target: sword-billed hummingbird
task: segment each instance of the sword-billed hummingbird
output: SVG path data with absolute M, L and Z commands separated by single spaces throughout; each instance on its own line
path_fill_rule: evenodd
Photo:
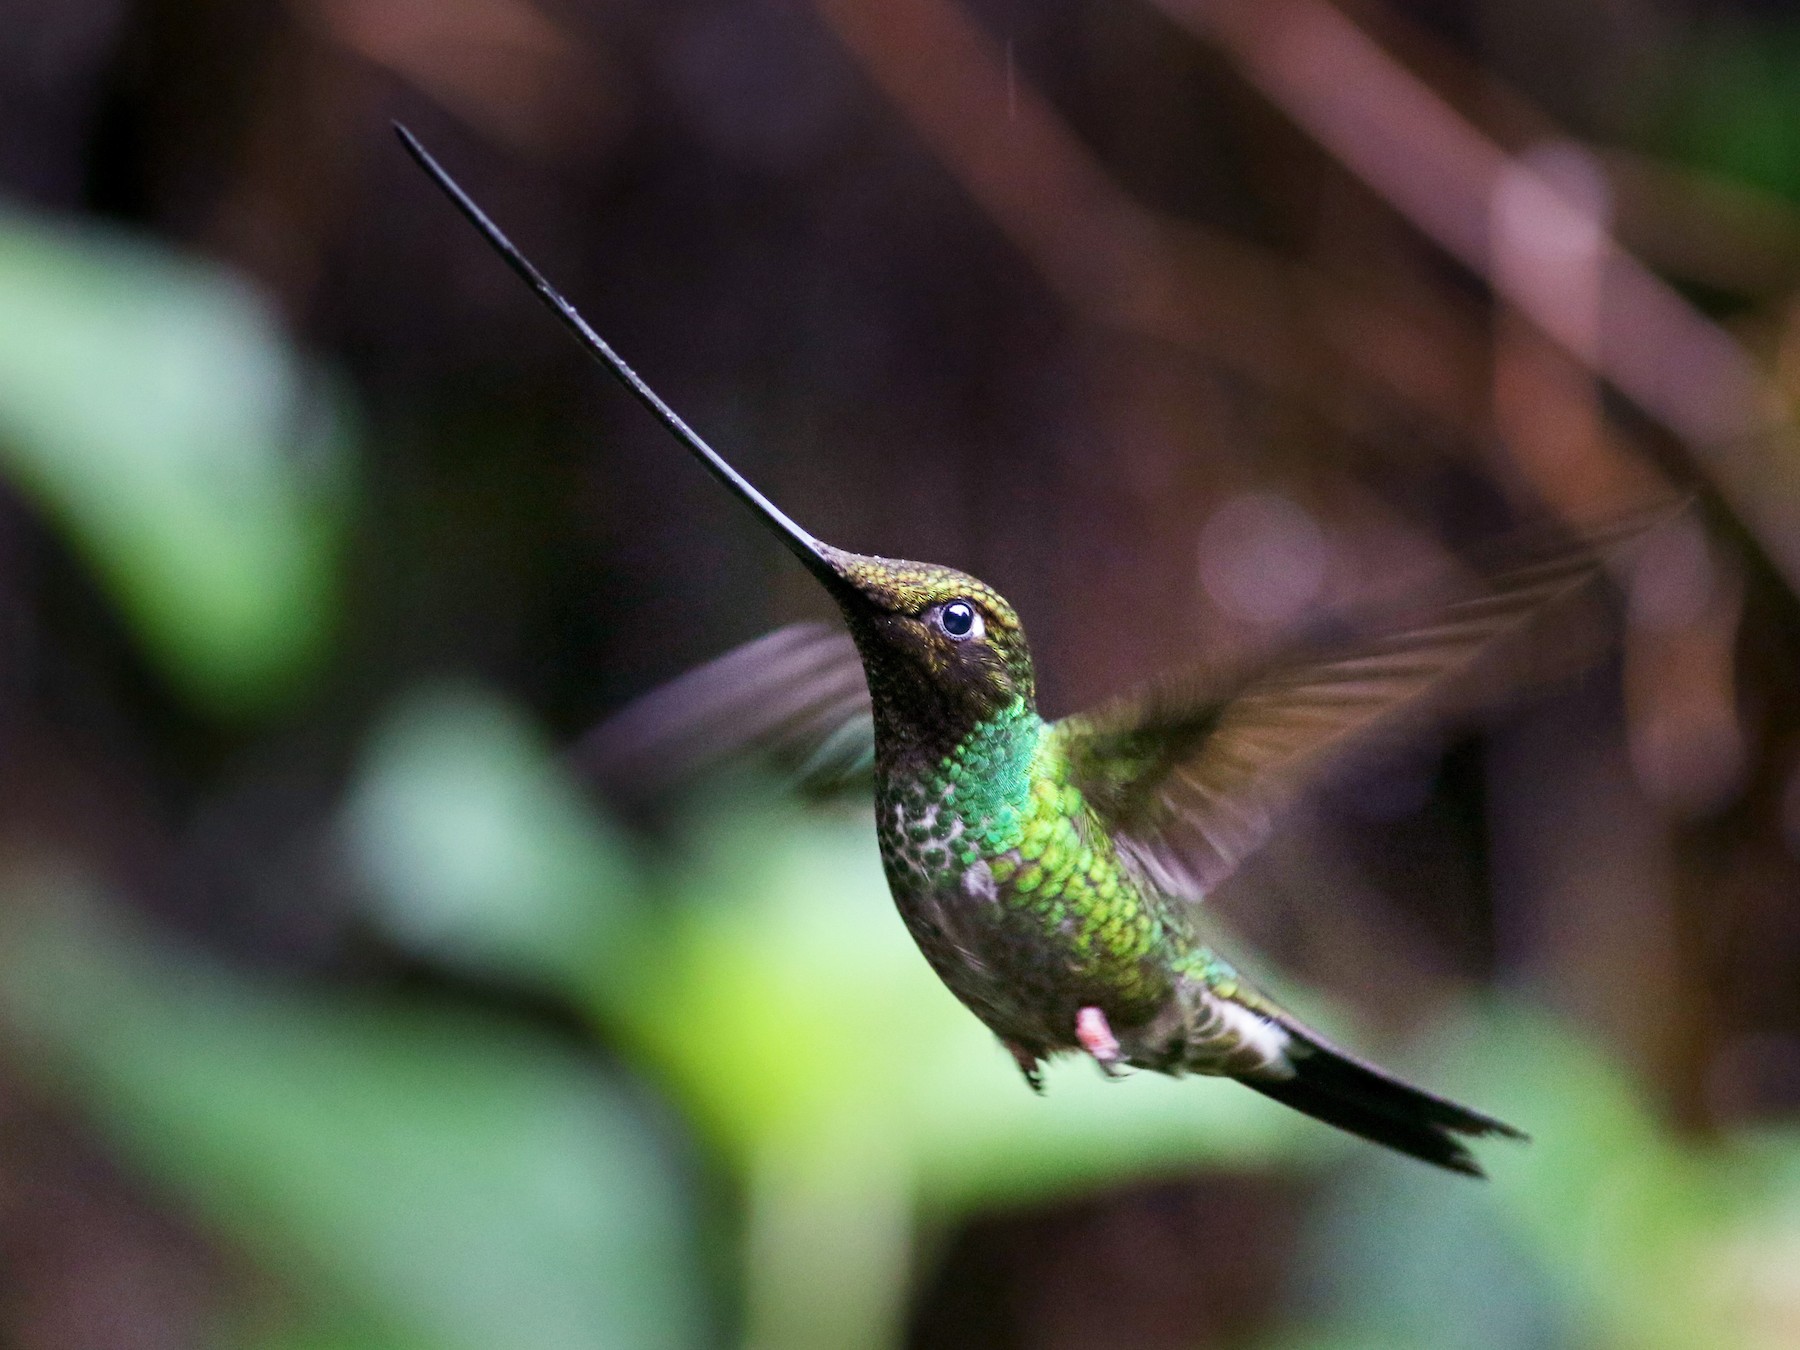
M 408 152 L 569 329 L 816 577 L 839 607 L 849 639 L 802 624 L 719 660 L 615 720 L 609 753 L 681 757 L 667 732 L 685 719 L 693 736 L 796 738 L 820 747 L 872 742 L 879 852 L 898 911 L 928 962 L 954 994 L 997 1035 L 1035 1089 L 1046 1057 L 1083 1051 L 1110 1075 L 1129 1065 L 1165 1073 L 1223 1075 L 1323 1121 L 1446 1169 L 1482 1176 L 1461 1136 L 1525 1136 L 1507 1123 L 1411 1085 L 1339 1049 L 1256 990 L 1195 933 L 1195 904 L 1268 835 L 1277 813 L 1354 740 L 1467 670 L 1497 640 L 1528 625 L 1547 604 L 1595 576 L 1602 552 L 1591 540 L 1500 575 L 1480 596 L 1440 607 L 1427 621 L 1337 650 L 1302 649 L 1232 678 L 1199 673 L 1167 681 L 1096 711 L 1047 722 L 1039 713 L 1026 638 L 1013 606 L 986 584 L 949 567 L 848 553 L 818 540 L 772 504 L 676 415 L 582 318 L 403 127 L 396 128 Z

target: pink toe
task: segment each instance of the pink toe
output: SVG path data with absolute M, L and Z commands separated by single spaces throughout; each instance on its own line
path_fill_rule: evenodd
M 1076 1035 L 1083 1048 L 1094 1058 L 1104 1063 L 1116 1061 L 1120 1056 L 1120 1047 L 1102 1010 L 1095 1006 L 1086 1006 L 1078 1011 L 1076 1021 Z

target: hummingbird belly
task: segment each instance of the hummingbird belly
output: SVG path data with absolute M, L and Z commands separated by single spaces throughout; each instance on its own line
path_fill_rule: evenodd
M 1000 806 L 954 792 L 880 792 L 878 820 L 882 855 L 897 907 L 924 955 L 948 988 L 1006 1043 L 1041 1055 L 1077 1047 L 1076 1020 L 1081 1007 L 1101 1007 L 1127 1044 L 1159 1022 L 1176 989 L 1167 960 L 1171 939 L 1149 897 L 1116 856 L 1106 833 L 1088 818 L 1078 794 L 1046 777 L 1029 780 L 1020 799 Z

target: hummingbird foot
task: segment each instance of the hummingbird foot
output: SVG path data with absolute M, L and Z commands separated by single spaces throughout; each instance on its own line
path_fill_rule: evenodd
M 1035 1053 L 1021 1045 L 1011 1042 L 1003 1042 L 1013 1058 L 1028 1085 L 1035 1093 L 1042 1095 L 1044 1091 L 1043 1078 L 1039 1058 Z
M 1108 1078 L 1124 1076 L 1120 1066 L 1122 1058 L 1119 1044 L 1111 1029 L 1103 1010 L 1096 1006 L 1086 1006 L 1078 1010 L 1076 1021 L 1076 1036 L 1083 1049 L 1093 1058 Z

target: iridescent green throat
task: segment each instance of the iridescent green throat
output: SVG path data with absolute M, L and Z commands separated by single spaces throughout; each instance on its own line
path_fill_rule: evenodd
M 994 716 L 978 724 L 938 766 L 933 795 L 943 812 L 962 824 L 964 842 L 985 858 L 1019 845 L 1032 798 L 1033 770 L 1047 725 L 1022 697 Z
M 883 783 L 880 823 L 892 866 L 902 881 L 936 887 L 951 883 L 974 864 L 1020 845 L 1032 807 L 1033 771 L 1047 726 L 1023 697 L 975 726 L 953 749 L 921 772 L 896 774 Z

